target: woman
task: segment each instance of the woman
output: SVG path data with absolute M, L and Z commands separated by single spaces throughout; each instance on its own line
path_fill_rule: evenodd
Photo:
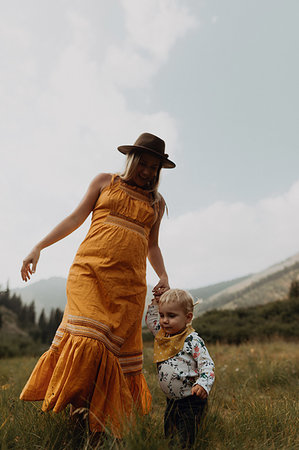
M 128 418 L 134 404 L 142 415 L 150 409 L 151 397 L 142 372 L 142 346 L 141 325 L 146 293 L 146 256 L 160 279 L 152 291 L 159 296 L 169 288 L 168 279 L 158 241 L 160 223 L 165 207 L 165 202 L 157 190 L 161 168 L 172 168 L 176 165 L 167 158 L 164 141 L 150 133 L 143 133 L 133 145 L 117 147 L 119 151 L 128 156 L 124 175 L 99 174 L 91 183 L 85 196 L 77 208 L 36 245 L 23 262 L 21 277 L 26 282 L 35 271 L 41 250 L 68 235 L 80 226 L 92 211 L 92 221 L 88 234 L 80 246 L 70 269 L 67 284 L 67 304 L 62 322 L 48 351 L 42 355 L 20 396 L 24 400 L 44 400 L 42 409 L 59 412 L 69 403 L 75 408 L 89 407 L 89 426 L 91 431 L 103 431 L 108 423 L 116 437 L 121 435 L 123 417 Z

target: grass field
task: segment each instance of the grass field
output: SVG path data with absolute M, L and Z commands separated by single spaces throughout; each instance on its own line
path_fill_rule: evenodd
M 208 345 L 209 350 L 216 364 L 216 381 L 209 399 L 209 408 L 194 448 L 207 449 L 299 449 L 298 396 L 299 362 L 299 343 L 275 340 L 267 343 L 249 343 L 238 346 L 220 345 Z M 154 365 L 151 363 L 152 355 L 152 343 L 147 343 L 145 347 L 145 374 L 153 396 L 153 408 L 150 415 L 137 421 L 134 427 L 130 428 L 122 441 L 117 442 L 110 436 L 102 443 L 94 442 L 86 429 L 79 434 L 70 421 L 68 410 L 58 414 L 41 412 L 39 403 L 25 403 L 18 400 L 18 396 L 37 359 L 31 358 L 0 359 L 0 437 L 1 449 L 89 449 L 94 448 L 113 449 L 167 449 L 167 443 L 163 437 L 163 413 L 165 400 L 157 385 Z

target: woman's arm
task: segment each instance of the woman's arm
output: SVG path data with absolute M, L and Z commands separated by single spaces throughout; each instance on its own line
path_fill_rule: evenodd
M 70 234 L 80 226 L 86 219 L 93 209 L 102 189 L 109 184 L 112 175 L 105 173 L 101 173 L 92 180 L 85 195 L 75 210 L 61 222 L 35 246 L 29 254 L 24 260 L 21 270 L 21 276 L 24 281 L 29 280 L 31 275 L 35 272 L 40 255 L 41 250 L 57 242 Z
M 153 288 L 154 295 L 159 296 L 169 289 L 168 276 L 165 267 L 161 251 L 158 244 L 159 236 L 159 232 L 161 220 L 163 216 L 165 208 L 165 200 L 161 197 L 159 208 L 159 213 L 158 218 L 152 228 L 150 232 L 149 239 L 148 258 L 153 268 L 157 274 L 160 279 L 158 284 Z

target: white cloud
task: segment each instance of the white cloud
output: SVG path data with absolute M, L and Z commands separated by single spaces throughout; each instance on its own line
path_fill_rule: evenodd
M 112 45 L 108 48 L 105 65 L 106 69 L 114 81 L 121 86 L 132 88 L 147 87 L 150 81 L 156 75 L 172 49 L 178 40 L 191 30 L 197 26 L 197 21 L 186 8 L 174 0 L 122 0 L 125 16 L 125 22 L 127 34 L 121 46 Z
M 193 211 L 174 219 L 164 218 L 161 231 L 161 243 L 172 285 L 193 288 L 229 279 L 259 271 L 296 253 L 299 247 L 299 180 L 284 195 L 263 199 L 253 206 L 242 203 L 230 203 L 219 202 L 198 211 Z M 151 272 L 151 279 L 154 283 L 154 278 Z
M 197 26 L 197 19 L 191 15 L 186 6 L 182 6 L 182 3 L 175 0 L 121 0 L 126 13 L 125 20 L 129 40 L 131 44 L 145 50 L 159 60 L 167 58 L 169 52 L 179 37 L 182 37 L 189 30 Z
M 12 285 L 18 283 L 20 261 L 33 244 L 70 211 L 80 199 L 92 177 L 100 171 L 122 170 L 124 159 L 116 150 L 116 145 L 132 143 L 143 130 L 161 135 L 173 149 L 172 155 L 179 144 L 175 120 L 167 111 L 157 110 L 150 113 L 143 113 L 128 106 L 127 93 L 122 90 L 124 86 L 136 88 L 149 85 L 178 39 L 193 26 L 194 20 L 187 11 L 178 6 L 177 2 L 162 2 L 158 8 L 156 2 L 139 2 L 146 7 L 146 13 L 134 2 L 125 2 L 123 11 L 127 24 L 120 33 L 117 28 L 111 32 L 111 24 L 104 23 L 107 4 L 94 2 L 93 6 L 64 1 L 59 7 L 59 16 L 54 3 L 46 1 L 36 9 L 19 1 L 17 14 L 7 6 L 0 19 L 0 52 L 1 62 L 0 87 L 1 148 L 0 163 L 3 170 L 0 182 L 1 186 L 0 209 L 5 214 L 0 223 L 1 249 L 2 258 L 0 283 L 10 279 Z M 57 274 L 66 275 L 66 268 L 71 261 L 75 249 L 85 231 L 80 232 L 46 252 L 57 256 L 40 265 L 39 276 L 45 277 Z M 140 26 L 145 27 L 147 15 L 151 17 L 151 25 L 147 25 L 147 33 L 142 37 L 132 19 L 132 8 L 139 12 Z M 168 10 L 169 14 L 167 25 L 163 27 L 160 19 L 165 17 Z M 99 21 L 94 19 L 91 11 L 96 11 Z M 161 47 L 161 52 L 157 47 L 158 34 Z M 181 12 L 182 24 L 177 23 Z
M 115 149 L 118 144 L 130 144 L 142 130 L 151 131 L 164 137 L 175 161 L 179 138 L 177 124 L 169 111 L 161 110 L 144 113 L 129 106 L 130 89 L 136 89 L 135 94 L 152 87 L 153 81 L 179 39 L 199 24 L 187 8 L 188 2 L 172 0 L 124 0 L 120 3 L 123 9 L 119 14 L 119 4 L 111 6 L 112 2 L 75 2 L 67 0 L 58 4 L 46 0 L 42 2 L 25 2 L 7 3 L 8 13 L 1 11 L 0 24 L 0 95 L 1 150 L 0 205 L 1 216 L 0 227 L 1 244 L 0 281 L 3 285 L 9 277 L 12 286 L 19 284 L 19 265 L 31 246 L 69 212 L 78 202 L 91 178 L 98 172 L 121 169 L 123 158 Z M 298 248 L 298 205 L 299 187 L 297 182 L 286 194 L 279 197 L 265 199 L 253 206 L 242 203 L 216 203 L 207 208 L 187 213 L 175 219 L 164 219 L 161 230 L 161 244 L 172 283 L 178 286 L 195 287 L 259 270 L 296 252 Z M 68 238 L 47 250 L 42 256 L 35 280 L 56 275 L 66 276 L 75 251 L 87 229 L 87 225 Z M 105 21 L 107 8 L 117 8 L 119 25 Z

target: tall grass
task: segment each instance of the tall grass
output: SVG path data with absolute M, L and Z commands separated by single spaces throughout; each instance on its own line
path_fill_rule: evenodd
M 298 428 L 298 412 L 299 349 L 296 343 L 276 340 L 268 343 L 248 343 L 236 346 L 218 344 L 209 346 L 209 350 L 216 364 L 216 381 L 209 399 L 208 412 L 203 422 L 194 449 L 299 449 Z M 168 443 L 163 436 L 163 416 L 165 399 L 157 384 L 155 368 L 152 362 L 152 343 L 147 343 L 145 347 L 145 375 L 153 396 L 153 406 L 151 414 L 144 418 L 137 418 L 134 426 L 128 427 L 128 432 L 122 441 L 116 441 L 110 434 L 101 439 L 97 436 L 90 436 L 86 425 L 78 429 L 70 420 L 68 410 L 58 414 L 52 413 L 42 413 L 38 402 L 30 403 L 18 401 L 18 396 L 36 360 L 32 358 L 20 358 L 0 360 L 0 435 L 1 449 L 90 449 L 95 448 L 127 450 L 152 449 L 168 449 Z

